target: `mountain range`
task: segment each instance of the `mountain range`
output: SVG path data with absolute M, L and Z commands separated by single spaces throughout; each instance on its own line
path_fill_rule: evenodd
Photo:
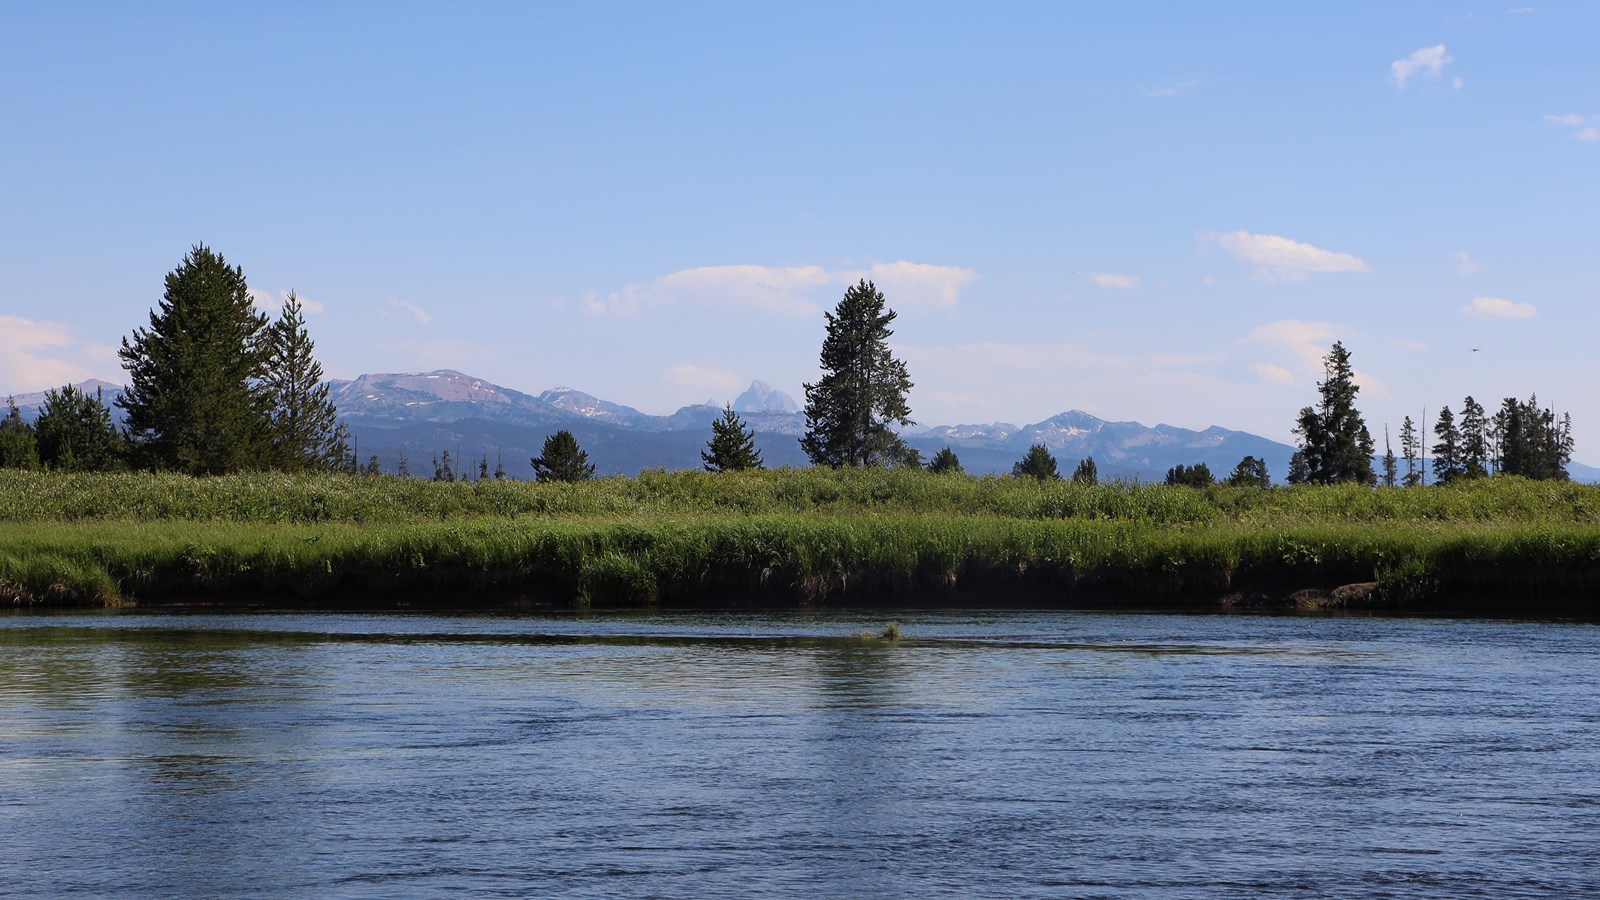
M 571 388 L 556 388 L 533 395 L 446 368 L 429 372 L 374 374 L 330 382 L 330 393 L 353 437 L 358 459 L 364 464 L 375 454 L 383 470 L 394 472 L 403 458 L 411 475 L 432 476 L 434 460 L 447 451 L 460 468 L 501 464 L 512 478 L 532 478 L 531 458 L 541 452 L 544 439 L 559 428 L 571 431 L 601 474 L 634 474 L 647 467 L 700 468 L 700 454 L 723 407 L 710 402 L 683 407 L 670 415 L 654 415 Z M 1074 409 L 1028 425 L 997 423 L 911 427 L 901 436 L 926 457 L 949 445 L 969 473 L 1008 472 L 1034 443 L 1049 446 L 1065 476 L 1085 457 L 1094 456 L 1100 477 L 1160 481 L 1173 465 L 1205 463 L 1217 477 L 1225 477 L 1246 454 L 1266 460 L 1273 479 L 1282 481 L 1294 447 L 1256 435 L 1215 426 L 1199 431 L 1162 424 L 1147 426 L 1133 421 L 1108 421 Z M 805 418 L 794 398 L 757 380 L 730 404 L 753 432 L 767 466 L 807 465 L 797 439 L 805 430 Z M 34 417 L 45 396 L 41 393 L 14 397 L 25 418 Z M 121 388 L 108 382 L 90 381 L 77 386 L 90 392 L 101 389 L 109 405 Z M 1568 467 L 1575 481 L 1600 481 L 1600 470 L 1574 463 Z

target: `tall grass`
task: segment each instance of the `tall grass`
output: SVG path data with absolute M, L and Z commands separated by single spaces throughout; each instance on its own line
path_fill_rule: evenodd
M 144 473 L 72 474 L 0 470 L 0 522 L 195 520 L 286 523 L 386 523 L 450 521 L 466 518 L 557 518 L 608 515 L 636 517 L 821 513 L 840 515 L 881 512 L 1000 516 L 1023 519 L 1098 519 L 1166 524 L 1237 522 L 1262 525 L 1358 522 L 1600 523 L 1600 487 L 1497 477 L 1445 488 L 1379 489 L 1351 486 L 1258 489 L 1219 487 L 1197 489 L 1131 482 L 1090 485 L 988 476 L 932 475 L 916 470 L 781 469 L 736 473 L 647 471 L 635 478 L 609 478 L 575 485 L 501 481 L 440 483 L 387 476 L 248 474 L 214 478 Z

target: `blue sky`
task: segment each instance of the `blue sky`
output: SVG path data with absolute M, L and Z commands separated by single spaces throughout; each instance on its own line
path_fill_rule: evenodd
M 1533 392 L 1574 415 L 1579 459 L 1600 459 L 1596 297 L 1600 262 L 1600 4 L 1431 4 L 682 4 L 6 4 L 0 7 L 0 273 L 0 391 L 31 391 L 90 376 L 121 380 L 113 349 L 159 299 L 163 276 L 199 241 L 239 264 L 266 307 L 296 289 L 330 377 L 451 367 L 529 392 L 566 385 L 662 414 L 689 402 L 729 400 L 756 377 L 796 395 L 816 375 L 823 316 L 855 278 L 873 277 L 899 315 L 894 346 L 911 367 L 913 417 L 926 423 L 1034 422 L 1064 410 L 1199 428 L 1216 423 L 1286 440 L 1297 409 L 1314 401 L 1321 356 L 1335 338 L 1350 348 L 1364 387 L 1359 402 L 1375 434 L 1471 394 L 1487 404 Z

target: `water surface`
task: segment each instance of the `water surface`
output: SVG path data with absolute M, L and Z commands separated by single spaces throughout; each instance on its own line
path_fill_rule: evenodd
M 359 614 L 89 614 L 0 616 L 0 893 L 140 896 L 624 896 L 897 895 L 1509 897 L 1600 895 L 1600 628 L 1586 623 L 1045 612 L 899 613 L 905 636 L 897 645 L 858 636 L 883 625 L 883 614 L 544 617 Z

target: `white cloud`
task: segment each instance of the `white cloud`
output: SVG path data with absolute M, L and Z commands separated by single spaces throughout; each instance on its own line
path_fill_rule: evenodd
M 733 371 L 713 368 L 694 364 L 684 364 L 670 368 L 665 374 L 667 378 L 675 383 L 692 387 L 737 392 L 744 384 Z
M 277 315 L 282 309 L 291 291 L 283 290 L 274 293 L 252 289 L 248 290 L 253 304 L 259 311 L 271 315 Z M 327 310 L 324 303 L 296 294 L 304 313 L 321 314 Z
M 1222 234 L 1203 232 L 1197 236 L 1202 243 L 1214 243 L 1243 261 L 1255 264 L 1255 276 L 1271 281 L 1285 281 L 1304 280 L 1314 273 L 1355 272 L 1369 272 L 1368 263 L 1354 255 L 1326 250 L 1279 235 L 1255 234 L 1243 230 Z
M 1392 77 L 1398 89 L 1405 89 L 1410 79 L 1419 76 L 1430 79 L 1439 77 L 1444 66 L 1454 60 L 1446 51 L 1444 44 L 1419 49 L 1406 58 L 1391 63 Z
M 1587 116 L 1576 114 L 1548 115 L 1544 116 L 1545 121 L 1571 128 L 1576 139 L 1583 142 L 1593 142 L 1600 141 L 1600 116 Z
M 1456 90 L 1460 90 L 1464 88 L 1464 79 L 1460 77 L 1456 77 L 1452 79 L 1452 87 Z
M 604 294 L 590 292 L 581 299 L 584 311 L 591 315 L 631 316 L 652 307 L 694 304 L 753 309 L 783 316 L 814 316 L 836 301 L 843 288 L 863 278 L 871 280 L 885 294 L 891 309 L 920 306 L 951 307 L 958 302 L 961 290 L 979 277 L 973 269 L 900 261 L 874 264 L 867 268 L 829 269 L 816 265 L 776 267 L 749 264 L 699 267 L 679 271 Z
M 1481 264 L 1477 261 L 1466 251 L 1457 251 L 1452 255 L 1456 262 L 1458 273 L 1464 275 L 1472 274 L 1481 271 Z
M 1283 385 L 1295 385 L 1300 380 L 1288 369 L 1274 364 L 1264 363 L 1259 363 L 1251 366 L 1252 370 L 1267 381 Z
M 389 302 L 392 307 L 408 313 L 416 319 L 419 323 L 428 324 L 433 321 L 433 317 L 427 312 L 415 304 L 396 298 L 391 298 Z
M 1491 320 L 1501 320 L 1530 318 L 1537 315 L 1537 309 L 1532 304 L 1515 302 L 1497 297 L 1475 297 L 1471 303 L 1460 308 L 1461 313 L 1473 318 Z
M 978 273 L 967 268 L 900 261 L 886 264 L 875 264 L 865 276 L 884 292 L 891 308 L 915 306 L 953 307 L 958 301 L 961 289 L 978 279 Z M 857 280 L 851 272 L 838 273 L 846 284 Z
M 38 391 L 117 373 L 121 366 L 115 348 L 108 345 L 79 342 L 73 339 L 70 327 L 61 324 L 35 321 L 16 316 L 0 315 L 0 391 L 19 393 Z
M 1091 273 L 1090 278 L 1094 283 L 1103 288 L 1121 290 L 1129 290 L 1138 286 L 1142 280 L 1140 276 L 1134 275 L 1124 275 L 1100 273 Z

